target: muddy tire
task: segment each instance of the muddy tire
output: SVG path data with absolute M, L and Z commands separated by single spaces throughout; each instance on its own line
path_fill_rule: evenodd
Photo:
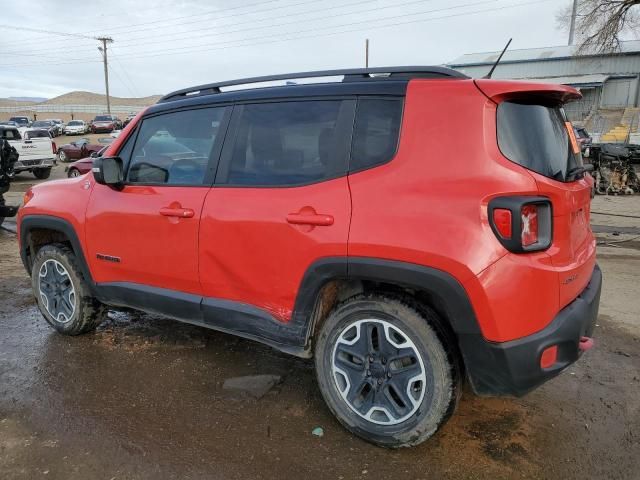
M 51 168 L 37 168 L 39 169 L 34 169 L 33 172 L 34 176 L 38 179 L 48 179 L 51 173 Z
M 61 244 L 51 244 L 41 248 L 35 256 L 31 273 L 32 287 L 39 309 L 46 321 L 60 333 L 67 335 L 77 335 L 94 330 L 106 316 L 106 309 L 102 304 L 92 297 L 88 286 L 82 274 L 75 256 L 70 248 Z
M 418 310 L 401 300 L 379 296 L 357 296 L 339 305 L 327 318 L 317 338 L 315 357 L 317 378 L 323 396 L 330 410 L 348 430 L 366 440 L 380 446 L 393 448 L 417 445 L 433 435 L 455 410 L 460 390 L 460 375 L 458 362 L 451 361 L 443 343 L 438 335 L 440 320 L 432 310 L 425 307 Z

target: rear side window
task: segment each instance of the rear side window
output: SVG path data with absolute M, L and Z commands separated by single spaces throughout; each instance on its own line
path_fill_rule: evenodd
M 128 172 L 128 183 L 183 185 L 202 185 L 204 180 L 212 150 L 219 133 L 225 108 L 221 107 L 176 112 L 160 115 L 146 119 L 142 122 L 131 157 Z M 126 157 L 129 141 L 120 152 Z
M 350 163 L 350 171 L 357 171 L 385 163 L 391 160 L 396 152 L 398 143 L 402 117 L 403 101 L 399 99 L 358 99 Z
M 327 100 L 252 104 L 240 106 L 236 129 L 237 133 L 232 149 L 230 161 L 224 167 L 217 182 L 234 185 L 289 186 L 312 183 L 335 177 L 346 172 L 346 144 L 342 141 L 344 129 L 339 126 L 339 119 L 345 116 L 340 114 L 344 109 L 345 102 L 340 100 Z
M 568 122 L 562 108 L 540 105 L 505 101 L 498 106 L 497 115 L 498 143 L 501 151 L 508 159 L 542 175 L 561 181 L 567 181 L 571 170 L 583 164 L 579 148 L 572 145 L 572 141 L 569 135 L 569 128 L 573 134 L 572 126 Z
M 0 138 L 8 140 L 17 140 L 21 139 L 21 137 L 18 131 L 19 130 L 4 129 L 0 129 L 0 133 L 1 137 Z

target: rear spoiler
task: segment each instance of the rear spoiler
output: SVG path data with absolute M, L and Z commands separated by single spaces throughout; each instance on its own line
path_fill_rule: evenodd
M 574 88 L 566 85 L 548 83 L 508 80 L 475 79 L 474 82 L 478 89 L 488 98 L 496 103 L 515 98 L 521 99 L 532 98 L 537 98 L 552 99 L 560 103 L 564 103 L 582 98 L 581 93 Z

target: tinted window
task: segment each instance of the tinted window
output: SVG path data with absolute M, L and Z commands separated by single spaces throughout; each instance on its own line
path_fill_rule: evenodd
M 236 138 L 228 171 L 222 173 L 221 183 L 240 185 L 296 185 L 310 183 L 337 176 L 345 171 L 345 151 L 344 144 L 338 140 L 338 121 L 343 105 L 343 101 L 301 101 L 244 105 L 241 109 Z
M 75 121 L 71 121 L 66 125 L 71 126 L 82 126 L 83 124 L 83 122 L 73 120 Z
M 1 137 L 0 138 L 8 140 L 17 140 L 21 139 L 21 137 L 18 131 L 19 130 L 5 129 L 0 129 L 0 133 Z
M 350 165 L 351 171 L 364 169 L 387 162 L 393 158 L 397 148 L 400 130 L 403 104 L 402 99 L 360 99 L 357 106 Z
M 202 185 L 215 140 L 220 129 L 224 108 L 209 108 L 171 113 L 145 119 L 141 126 L 132 155 L 128 173 L 128 182 L 133 183 L 171 184 L 178 185 Z
M 45 121 L 37 121 L 32 124 L 32 127 L 37 128 L 48 128 L 52 126 L 51 122 Z
M 95 121 L 111 121 L 112 119 L 112 117 L 110 116 L 96 116 L 94 120 Z
M 50 138 L 49 132 L 45 130 L 30 130 L 26 132 L 25 131 L 24 138 L 26 139 L 41 138 Z
M 564 112 L 561 108 L 540 105 L 511 102 L 502 102 L 498 107 L 497 119 L 498 127 L 498 142 L 501 152 L 512 161 L 547 177 L 562 181 L 567 180 L 567 172 L 573 168 L 583 164 L 579 150 L 575 154 L 572 147 L 567 125 L 572 128 L 567 122 Z

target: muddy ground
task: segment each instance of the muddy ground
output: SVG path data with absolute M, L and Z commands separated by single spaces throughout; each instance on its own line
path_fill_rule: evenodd
M 28 278 L 19 260 L 14 233 L 0 229 L 0 479 L 202 479 L 305 478 L 324 479 L 389 478 L 424 479 L 441 478 L 502 479 L 525 478 L 562 479 L 640 479 L 640 241 L 602 245 L 599 260 L 605 280 L 595 347 L 563 374 L 522 399 L 480 399 L 465 391 L 456 414 L 436 437 L 418 447 L 394 451 L 374 447 L 348 434 L 329 413 L 318 391 L 311 363 L 290 357 L 253 342 L 143 314 L 113 313 L 96 333 L 73 338 L 59 336 L 48 327 L 36 309 Z M 225 379 L 251 374 L 277 374 L 284 380 L 259 400 L 230 394 L 221 387 Z M 612 242 L 634 238 L 640 219 L 594 215 L 592 221 L 601 241 Z M 640 197 L 596 198 L 593 210 L 640 216 Z M 25 178 L 15 184 L 15 199 L 29 180 Z M 310 434 L 317 425 L 324 428 L 323 438 Z

